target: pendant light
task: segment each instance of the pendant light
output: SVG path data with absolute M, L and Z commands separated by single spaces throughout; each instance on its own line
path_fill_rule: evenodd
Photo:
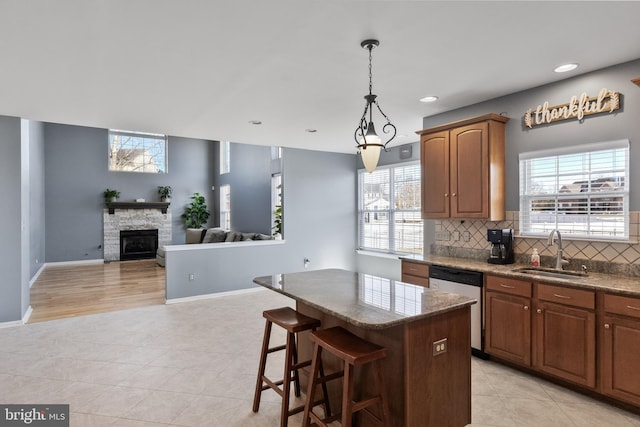
M 395 138 L 396 134 L 396 128 L 390 121 L 381 109 L 376 99 L 377 95 L 372 94 L 372 50 L 379 45 L 379 41 L 374 39 L 369 39 L 361 42 L 361 46 L 369 51 L 369 94 L 364 96 L 366 103 L 365 109 L 358 126 L 355 131 L 354 137 L 360 154 L 366 170 L 370 173 L 374 171 L 377 166 L 381 150 L 387 151 L 386 147 L 389 142 Z M 386 134 L 391 133 L 390 137 L 386 142 L 382 143 L 382 139 L 376 133 L 373 120 L 373 104 L 386 121 L 381 130 Z

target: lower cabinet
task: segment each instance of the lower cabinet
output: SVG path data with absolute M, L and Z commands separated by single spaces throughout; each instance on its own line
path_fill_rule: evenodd
M 489 354 L 504 360 L 516 363 L 553 376 L 590 388 L 596 388 L 596 332 L 595 295 L 593 291 L 563 287 L 541 283 L 532 283 L 516 279 L 491 275 L 485 275 L 485 351 Z
M 402 272 L 402 282 L 418 285 L 426 287 L 429 287 L 429 267 L 427 264 L 405 260 L 402 260 L 401 264 Z
M 605 395 L 639 406 L 640 405 L 640 299 L 608 294 L 604 296 L 605 312 L 603 319 L 603 341 L 601 373 L 602 377 L 602 390 Z
M 534 367 L 541 371 L 584 386 L 592 388 L 596 387 L 596 368 L 595 361 L 596 351 L 595 328 L 595 313 L 587 310 L 546 302 L 540 302 L 536 304 L 535 331 L 535 354 Z
M 486 276 L 485 313 L 485 352 L 510 361 L 529 366 L 531 362 L 531 316 L 530 312 L 531 300 L 531 283 L 529 282 L 496 276 Z

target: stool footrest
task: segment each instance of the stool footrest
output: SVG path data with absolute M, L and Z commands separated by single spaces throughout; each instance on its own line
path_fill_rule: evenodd
M 273 347 L 268 349 L 267 352 L 267 353 L 271 353 L 284 350 L 286 349 L 286 345 L 281 345 L 279 346 Z
M 376 396 L 365 400 L 359 401 L 354 403 L 352 407 L 353 408 L 353 412 L 357 412 L 374 404 L 377 404 L 381 402 L 380 396 Z

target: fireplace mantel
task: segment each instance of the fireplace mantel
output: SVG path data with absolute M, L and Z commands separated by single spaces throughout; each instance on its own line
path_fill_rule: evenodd
M 114 214 L 115 209 L 160 209 L 163 214 L 166 214 L 168 207 L 171 204 L 168 202 L 112 202 L 106 205 L 110 215 Z

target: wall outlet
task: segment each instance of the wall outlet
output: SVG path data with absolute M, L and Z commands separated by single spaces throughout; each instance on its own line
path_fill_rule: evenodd
M 453 240 L 455 241 L 459 241 L 460 239 L 460 233 L 459 231 L 455 231 L 454 233 L 453 231 Z
M 465 242 L 469 242 L 470 240 L 470 232 L 468 231 L 464 231 L 462 234 L 463 241 Z
M 195 281 L 196 279 L 195 273 L 189 273 L 188 276 L 189 281 Z
M 443 354 L 447 352 L 447 338 L 445 338 L 440 340 L 433 342 L 433 356 L 437 356 Z
M 435 238 L 436 240 L 445 241 L 449 241 L 450 239 L 450 233 L 447 231 L 440 231 L 435 233 Z

